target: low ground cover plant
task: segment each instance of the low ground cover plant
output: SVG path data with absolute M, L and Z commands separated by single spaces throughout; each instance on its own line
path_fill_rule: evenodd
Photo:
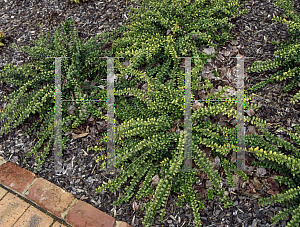
M 4 46 L 3 40 L 4 40 L 5 35 L 4 30 L 1 30 L 0 33 L 0 47 Z
M 174 122 L 178 122 L 178 129 L 183 130 L 184 110 L 184 83 L 185 73 L 179 66 L 179 56 L 200 57 L 191 60 L 193 65 L 191 76 L 194 91 L 212 89 L 212 84 L 209 80 L 199 81 L 199 74 L 206 63 L 214 54 L 207 55 L 198 50 L 203 46 L 216 47 L 215 41 L 222 45 L 231 38 L 229 31 L 233 25 L 229 22 L 230 18 L 239 16 L 247 11 L 237 11 L 238 5 L 246 2 L 231 0 L 194 1 L 178 0 L 152 1 L 144 0 L 145 6 L 138 9 L 132 9 L 131 15 L 133 22 L 110 33 L 97 35 L 85 43 L 79 39 L 76 30 L 71 31 L 72 20 L 67 20 L 59 26 L 53 37 L 40 35 L 38 41 L 34 41 L 35 47 L 22 47 L 21 49 L 37 60 L 18 68 L 11 64 L 6 65 L 0 78 L 7 83 L 17 85 L 20 89 L 0 101 L 11 100 L 4 112 L 0 114 L 1 119 L 9 119 L 1 130 L 2 134 L 19 125 L 32 113 L 38 112 L 44 120 L 41 127 L 43 136 L 38 131 L 39 142 L 27 155 L 34 156 L 45 140 L 49 140 L 43 152 L 36 158 L 38 167 L 42 165 L 54 141 L 53 129 L 54 119 L 54 59 L 45 57 L 70 57 L 61 59 L 62 80 L 67 79 L 62 85 L 62 99 L 71 99 L 70 92 L 74 91 L 74 99 L 83 100 L 92 99 L 106 100 L 106 91 L 94 86 L 88 94 L 83 86 L 86 78 L 105 87 L 107 72 L 107 62 L 98 56 L 111 56 L 120 57 L 131 62 L 130 66 L 124 66 L 117 58 L 114 62 L 116 76 L 122 83 L 115 83 L 115 102 L 117 106 L 115 116 L 123 122 L 116 129 L 116 162 L 115 167 L 123 170 L 121 176 L 96 190 L 98 192 L 108 189 L 113 192 L 129 181 L 131 185 L 125 188 L 124 196 L 114 203 L 114 207 L 127 201 L 135 194 L 137 199 L 152 195 L 153 199 L 144 205 L 142 209 L 147 209 L 143 225 L 152 226 L 155 215 L 160 212 L 161 222 L 165 214 L 166 201 L 171 191 L 181 192 L 176 205 L 181 206 L 184 201 L 192 207 L 196 225 L 201 226 L 199 208 L 203 209 L 204 205 L 200 198 L 196 198 L 193 188 L 197 172 L 193 171 L 187 172 L 177 171 L 184 168 L 184 131 L 177 133 L 172 130 Z M 213 187 L 208 190 L 208 200 L 218 195 L 226 207 L 233 205 L 224 194 L 224 190 L 220 185 L 221 178 L 199 146 L 209 147 L 214 158 L 218 156 L 222 167 L 226 170 L 226 178 L 234 187 L 231 170 L 235 165 L 227 159 L 232 149 L 236 149 L 236 128 L 222 127 L 203 118 L 222 114 L 233 120 L 236 116 L 235 102 L 212 102 L 193 111 L 192 118 L 193 132 L 192 158 L 200 169 L 205 172 Z M 260 203 L 265 204 L 271 201 L 279 201 L 286 205 L 287 209 L 271 220 L 275 222 L 291 213 L 292 219 L 287 226 L 299 226 L 300 196 L 299 172 L 300 172 L 299 150 L 289 142 L 274 136 L 264 129 L 266 122 L 256 118 L 247 116 L 244 120 L 258 127 L 264 136 L 254 135 L 245 136 L 246 152 L 252 152 L 260 162 L 254 165 L 274 169 L 286 175 L 277 181 L 288 186 L 290 190 Z M 107 116 L 98 108 L 107 109 L 106 103 L 75 102 L 76 113 L 68 114 L 68 105 L 65 101 L 62 105 L 63 132 L 68 132 L 72 128 L 77 128 L 90 117 L 107 120 Z M 293 84 L 299 80 L 299 71 L 296 66 L 300 59 L 297 43 L 290 42 L 288 48 L 277 51 L 283 62 L 269 63 L 272 67 L 287 66 L 273 80 L 294 77 Z M 293 14 L 290 32 L 299 37 L 299 19 Z M 100 141 L 101 147 L 90 148 L 99 150 L 99 156 L 105 154 L 107 138 L 105 132 Z M 207 98 L 228 98 L 225 94 L 226 86 L 216 94 Z M 148 92 L 135 87 L 137 82 L 147 82 Z M 289 133 L 291 140 L 300 145 L 299 134 Z M 258 106 L 246 102 L 244 108 L 257 110 Z M 240 170 L 235 173 L 247 180 L 247 175 Z M 103 52 L 103 46 L 111 45 L 111 51 Z M 133 98 L 126 100 L 123 94 L 133 94 Z M 14 108 L 19 100 L 23 100 L 18 110 Z M 277 145 L 284 147 L 285 152 L 278 151 Z M 158 180 L 157 185 L 151 184 L 154 177 Z M 222 35 L 216 35 L 217 28 L 222 31 Z M 262 65 L 251 69 L 264 69 Z M 245 98 L 251 100 L 251 96 L 246 93 Z M 34 131 L 37 122 L 29 129 Z M 68 138 L 64 137 L 63 149 Z M 298 94 L 291 102 L 298 100 Z M 131 78 L 126 81 L 124 74 Z M 142 70 L 138 70 L 141 66 L 147 66 Z M 290 6 L 287 11 L 293 10 Z
M 86 2 L 88 0 L 71 0 L 72 3 L 77 3 L 81 4 L 82 2 Z

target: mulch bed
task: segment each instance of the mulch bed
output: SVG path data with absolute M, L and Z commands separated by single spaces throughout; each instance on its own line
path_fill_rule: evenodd
M 129 183 L 124 184 L 115 194 L 108 191 L 96 194 L 94 190 L 100 186 L 103 182 L 107 183 L 109 179 L 115 179 L 115 175 L 105 173 L 99 169 L 100 163 L 96 164 L 93 158 L 99 155 L 98 151 L 87 151 L 87 147 L 92 147 L 96 145 L 102 131 L 107 127 L 97 123 L 98 119 L 88 121 L 83 125 L 69 133 L 70 139 L 67 143 L 67 147 L 64 151 L 63 174 L 57 175 L 53 172 L 54 166 L 52 150 L 50 152 L 40 172 L 36 174 L 73 194 L 78 198 L 96 207 L 119 220 L 124 221 L 134 226 L 141 226 L 145 213 L 136 208 L 143 203 L 148 202 L 151 197 L 138 201 L 133 197 L 127 204 L 122 204 L 114 211 L 112 202 L 117 200 L 118 196 Z M 279 204 L 272 204 L 263 208 L 257 203 L 258 198 L 267 198 L 273 193 L 279 193 L 287 189 L 284 185 L 280 187 L 270 178 L 280 173 L 267 169 L 263 175 L 257 173 L 257 169 L 248 173 L 249 179 L 245 184 L 237 180 L 237 187 L 233 190 L 226 182 L 223 167 L 219 171 L 224 181 L 224 187 L 236 206 L 226 210 L 217 197 L 210 201 L 204 201 L 206 208 L 200 211 L 203 226 L 271 226 L 270 218 L 284 208 Z M 267 14 L 278 8 L 273 6 L 273 1 L 250 1 L 246 8 L 252 8 L 251 12 L 230 21 L 237 26 L 230 31 L 235 40 L 238 40 L 240 46 L 239 53 L 245 56 L 255 57 L 245 61 L 245 70 L 256 60 L 262 60 L 275 57 L 271 55 L 265 55 L 261 53 L 268 53 L 273 54 L 277 48 L 270 44 L 262 42 L 258 47 L 255 43 L 259 37 L 254 34 L 255 31 L 266 29 L 262 36 L 267 36 L 268 40 L 274 39 L 282 41 L 289 39 L 286 26 L 279 25 L 270 20 Z M 288 84 L 290 80 L 270 84 L 254 93 L 260 96 L 255 101 L 260 105 L 260 109 L 256 112 L 256 116 L 262 118 L 271 124 L 268 130 L 283 138 L 299 148 L 300 146 L 291 141 L 285 132 L 277 132 L 274 126 L 279 124 L 286 129 L 294 133 L 293 124 L 299 122 L 300 104 L 291 105 L 288 100 L 299 91 L 299 87 L 286 94 L 282 94 L 283 87 Z M 39 119 L 39 114 L 31 114 L 26 121 L 11 132 L 7 133 L 0 137 L 0 153 L 7 161 L 11 161 L 32 172 L 35 165 L 35 160 L 26 156 L 27 152 L 38 142 L 35 138 L 36 132 L 40 130 L 39 125 L 27 138 L 24 134 L 32 122 Z M 175 205 L 178 195 L 172 191 L 167 202 L 164 226 L 194 226 L 192 209 L 186 205 L 180 208 Z M 245 83 L 245 89 L 271 76 L 277 70 L 271 70 L 267 72 L 246 74 Z M 200 182 L 194 185 L 197 194 L 205 195 L 203 184 L 205 180 L 205 175 L 199 173 Z M 97 124 L 98 131 L 83 137 L 72 139 L 72 133 L 79 134 L 85 132 L 87 127 L 92 128 Z M 224 60 L 220 60 L 222 66 L 232 68 L 236 65 L 236 61 L 223 56 Z M 1 87 L 2 97 L 11 93 L 18 88 L 3 84 Z M 264 23 L 254 23 L 259 28 L 251 30 L 245 29 L 245 25 L 252 27 L 253 18 L 257 18 L 258 22 L 264 21 Z M 246 153 L 246 165 L 250 166 L 254 159 L 253 155 Z M 276 226 L 286 226 L 288 219 L 279 222 Z M 155 219 L 156 226 L 161 226 L 157 215 Z M 294 5 L 299 14 L 299 3 Z M 211 121 L 220 121 L 217 117 Z M 47 140 L 39 151 L 43 150 Z M 229 42 L 226 42 L 226 47 L 228 48 Z M 268 30 L 271 26 L 274 31 Z M 281 31 L 276 37 L 277 31 Z M 281 11 L 277 10 L 279 16 Z M 0 121 L 2 127 L 4 122 Z M 263 168 L 258 170 L 264 172 Z M 260 48 L 260 52 L 256 52 Z

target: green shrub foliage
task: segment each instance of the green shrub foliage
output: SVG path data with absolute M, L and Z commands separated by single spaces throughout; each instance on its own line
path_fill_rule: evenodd
M 71 0 L 71 3 L 77 3 L 82 4 L 82 3 L 88 1 L 86 0 Z M 82 1 L 83 2 L 81 2 L 81 1 Z
M 290 215 L 292 216 L 291 221 L 286 225 L 295 227 L 300 225 L 300 177 L 300 154 L 299 150 L 288 142 L 280 138 L 276 137 L 270 133 L 264 130 L 263 133 L 266 140 L 277 144 L 287 150 L 289 155 L 286 155 L 278 150 L 275 146 L 271 145 L 265 141 L 264 142 L 260 136 L 252 136 L 254 137 L 251 141 L 251 146 L 253 147 L 257 146 L 254 150 L 256 157 L 261 161 L 252 163 L 256 166 L 270 168 L 274 169 L 285 175 L 276 178 L 276 181 L 287 186 L 289 190 L 281 194 L 264 199 L 259 199 L 260 204 L 265 206 L 273 202 L 280 202 L 288 207 L 279 213 L 279 214 L 271 218 L 271 222 L 275 224 L 281 219 Z M 291 82 L 282 90 L 285 92 L 291 91 L 293 88 L 297 88 L 298 84 L 300 81 L 300 69 L 299 65 L 300 61 L 300 46 L 299 42 L 300 34 L 300 23 L 299 16 L 293 7 L 294 1 L 292 0 L 286 1 L 280 0 L 276 0 L 275 5 L 276 5 L 284 10 L 283 18 L 273 16 L 273 20 L 289 25 L 289 30 L 290 40 L 280 44 L 276 42 L 271 42 L 281 48 L 273 54 L 279 56 L 275 60 L 271 60 L 261 63 L 256 62 L 246 71 L 251 72 L 259 72 L 263 70 L 267 70 L 281 67 L 281 69 L 267 80 L 259 83 L 250 88 L 248 91 L 254 91 L 265 86 L 267 83 L 291 79 Z M 297 145 L 300 145 L 299 129 L 299 125 L 296 125 L 295 129 L 298 132 L 294 134 L 282 128 L 278 129 L 288 132 L 287 133 Z M 300 91 L 289 102 L 293 104 L 300 100 Z M 252 147 L 248 151 L 253 152 Z M 287 17 L 292 20 L 287 21 Z
M 249 72 L 260 72 L 263 70 L 269 70 L 277 68 L 281 68 L 278 72 L 271 76 L 268 80 L 260 82 L 248 90 L 250 91 L 254 91 L 265 86 L 267 83 L 271 83 L 275 81 L 281 81 L 291 79 L 291 81 L 288 85 L 284 87 L 283 91 L 286 92 L 290 91 L 294 88 L 297 88 L 300 81 L 300 45 L 299 41 L 300 33 L 300 21 L 296 11 L 293 9 L 292 5 L 293 1 L 276 1 L 276 5 L 286 11 L 283 15 L 284 18 L 275 17 L 273 14 L 273 20 L 274 20 L 287 25 L 291 28 L 288 31 L 290 36 L 290 40 L 286 42 L 280 44 L 277 42 L 270 42 L 279 47 L 279 50 L 275 51 L 274 55 L 278 57 L 276 59 L 263 62 L 255 62 L 251 67 L 246 70 Z M 289 101 L 293 104 L 300 100 L 300 91 Z M 291 21 L 287 21 L 286 18 L 291 18 Z
M 1 113 L 1 119 L 8 119 L 6 123 L 1 129 L 1 134 L 10 131 L 12 127 L 16 127 L 31 115 L 29 114 L 38 112 L 45 121 L 41 125 L 43 137 L 39 141 L 37 145 L 26 155 L 31 156 L 35 155 L 37 151 L 48 137 L 52 137 L 52 141 L 47 147 L 47 153 L 53 143 L 53 131 L 55 95 L 55 59 L 46 57 L 70 57 L 68 58 L 61 58 L 61 68 L 62 82 L 65 78 L 67 82 L 62 84 L 62 99 L 68 100 L 72 99 L 70 91 L 74 91 L 74 100 L 85 100 L 89 99 L 86 91 L 82 86 L 89 86 L 83 82 L 87 78 L 95 81 L 101 86 L 105 86 L 107 82 L 100 79 L 106 79 L 107 69 L 106 62 L 99 58 L 99 56 L 111 56 L 111 51 L 103 53 L 101 50 L 103 45 L 107 45 L 109 36 L 115 37 L 125 28 L 124 26 L 110 33 L 106 34 L 102 33 L 92 38 L 84 44 L 78 37 L 76 29 L 72 32 L 70 27 L 73 22 L 72 19 L 65 21 L 62 26 L 58 26 L 53 38 L 50 40 L 50 32 L 45 38 L 42 31 L 39 37 L 39 41 L 32 41 L 36 46 L 32 47 L 26 46 L 20 48 L 13 45 L 13 47 L 20 49 L 27 53 L 36 60 L 18 68 L 14 65 L 10 64 L 6 65 L 0 77 L 2 82 L 20 87 L 20 89 L 14 92 L 8 97 L 4 97 L 2 101 L 10 101 L 6 107 L 5 112 Z M 90 114 L 104 120 L 105 118 L 104 114 L 100 111 L 95 110 L 95 107 L 106 109 L 106 102 L 76 102 L 76 115 L 71 115 L 67 113 L 68 107 L 68 102 L 63 102 L 62 107 L 63 131 L 68 132 L 71 128 L 66 126 L 66 122 L 72 121 L 71 129 L 80 126 L 88 118 Z M 101 90 L 98 86 L 90 87 L 91 99 L 106 100 L 106 91 Z M 37 125 L 36 121 L 29 130 L 32 131 Z M 100 42 L 96 43 L 98 38 L 102 38 Z M 38 167 L 44 162 L 38 162 Z M 41 160 L 41 155 L 36 158 Z M 14 108 L 18 104 L 20 108 Z M 39 138 L 40 132 L 36 132 Z M 64 141 L 64 147 L 67 138 Z
M 5 34 L 3 30 L 1 30 L 0 33 L 0 47 L 4 46 L 4 44 L 2 43 L 5 36 Z
M 0 77 L 5 82 L 20 86 L 19 90 L 9 96 L 11 102 L 1 115 L 1 119 L 8 119 L 7 124 L 1 129 L 1 133 L 9 131 L 12 127 L 16 127 L 32 113 L 38 112 L 43 117 L 42 134 L 38 144 L 29 154 L 33 156 L 45 140 L 50 139 L 43 153 L 36 158 L 40 167 L 53 143 L 54 103 L 54 74 L 55 64 L 54 59 L 45 57 L 70 57 L 61 59 L 62 79 L 67 78 L 67 83 L 62 83 L 62 99 L 70 99 L 70 92 L 74 90 L 75 100 L 93 99 L 106 100 L 107 92 L 92 86 L 90 96 L 81 86 L 86 78 L 105 86 L 107 60 L 99 59 L 99 56 L 114 56 L 130 60 L 130 66 L 125 66 L 116 58 L 114 62 L 114 70 L 120 82 L 115 85 L 115 101 L 116 105 L 115 116 L 123 122 L 115 127 L 116 159 L 115 167 L 123 170 L 117 179 L 99 187 L 95 192 L 100 192 L 108 188 L 113 193 L 127 181 L 131 184 L 124 189 L 125 194 L 113 203 L 115 207 L 124 202 L 128 202 L 135 194 L 137 199 L 152 195 L 152 199 L 141 208 L 146 210 L 143 226 L 152 226 L 156 214 L 160 211 L 160 221 L 163 222 L 167 200 L 171 191 L 181 193 L 176 204 L 181 207 L 184 201 L 192 207 L 196 226 L 201 226 L 199 210 L 204 208 L 204 203 L 194 194 L 193 185 L 197 180 L 195 170 L 187 172 L 179 170 L 184 168 L 184 109 L 185 73 L 179 66 L 179 57 L 200 57 L 191 59 L 194 65 L 191 75 L 191 81 L 194 90 L 212 89 L 212 84 L 208 79 L 201 83 L 198 78 L 203 67 L 214 54 L 207 55 L 199 51 L 203 46 L 216 47 L 213 42 L 219 42 L 221 46 L 232 37 L 228 31 L 233 25 L 229 22 L 230 18 L 239 16 L 247 10 L 238 11 L 238 0 L 198 0 L 193 1 L 181 0 L 150 1 L 141 0 L 142 7 L 131 11 L 132 23 L 108 34 L 99 34 L 84 44 L 78 37 L 76 30 L 71 31 L 72 20 L 67 20 L 57 30 L 52 39 L 40 35 L 35 47 L 25 47 L 21 49 L 38 60 L 18 68 L 10 64 L 6 65 Z M 230 185 L 234 186 L 231 170 L 235 165 L 228 160 L 228 154 L 236 149 L 237 129 L 222 126 L 203 119 L 222 114 L 232 119 L 236 118 L 235 102 L 227 102 L 210 102 L 192 112 L 192 158 L 200 169 L 205 172 L 213 187 L 208 190 L 207 200 L 218 196 L 226 208 L 233 205 L 224 194 L 224 189 L 220 186 L 221 176 L 213 167 L 199 145 L 210 148 L 214 159 L 218 155 Z M 286 202 L 287 210 L 272 220 L 276 222 L 290 213 L 293 219 L 288 226 L 299 224 L 299 173 L 300 169 L 299 158 L 299 150 L 290 143 L 274 136 L 264 129 L 266 122 L 255 117 L 246 116 L 245 121 L 259 127 L 264 136 L 249 135 L 245 136 L 246 152 L 253 152 L 257 159 L 264 162 L 257 163 L 284 173 L 286 177 L 277 180 L 282 184 L 288 185 L 291 189 L 282 195 L 278 195 L 277 201 L 284 202 L 285 198 L 293 199 L 294 203 Z M 75 103 L 77 110 L 75 116 L 67 112 L 68 106 L 65 101 L 62 107 L 63 131 L 66 132 L 81 125 L 90 116 L 105 120 L 108 118 L 98 108 L 106 109 L 105 102 L 94 103 L 82 102 Z M 104 150 L 108 137 L 104 133 L 99 141 L 101 146 L 87 149 Z M 225 86 L 221 91 L 206 98 L 222 99 L 227 98 L 224 93 L 228 87 Z M 136 87 L 137 83 L 147 82 L 148 92 Z M 299 134 L 288 133 L 292 140 L 299 145 Z M 244 108 L 257 110 L 258 106 L 245 102 Z M 111 43 L 111 51 L 103 53 L 102 46 Z M 248 176 L 240 170 L 236 174 L 246 180 Z M 174 121 L 178 123 L 179 132 L 172 131 Z M 19 99 L 23 101 L 19 109 L 14 109 Z M 151 184 L 154 176 L 159 180 L 157 185 Z M 287 154 L 277 150 L 279 143 Z M 125 94 L 132 94 L 133 98 L 125 100 Z M 95 162 L 103 161 L 105 155 L 101 155 Z M 215 34 L 218 28 L 222 30 L 222 35 Z M 69 121 L 73 122 L 70 127 L 64 125 Z M 276 199 L 268 198 L 263 204 Z M 68 138 L 63 138 L 63 147 Z M 125 80 L 124 75 L 128 76 L 130 80 Z M 30 130 L 37 126 L 35 122 Z M 252 99 L 246 94 L 245 99 Z

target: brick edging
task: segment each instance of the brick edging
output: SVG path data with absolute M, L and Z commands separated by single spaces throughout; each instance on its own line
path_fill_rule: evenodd
M 50 182 L 42 178 L 38 178 L 35 174 L 11 162 L 5 161 L 3 157 L 0 156 L 0 183 L 13 191 L 17 194 L 29 200 L 33 203 L 49 212 L 58 218 L 75 227 L 83 227 L 87 225 L 90 227 L 94 226 L 113 227 L 132 227 L 132 226 L 124 222 L 119 221 L 87 203 L 76 198 L 70 193 Z

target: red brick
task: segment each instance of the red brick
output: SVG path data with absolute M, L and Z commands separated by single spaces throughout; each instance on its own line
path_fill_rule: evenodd
M 22 168 L 11 162 L 8 162 L 0 166 L 0 182 L 5 185 L 20 193 L 24 193 L 23 192 L 26 188 L 26 187 L 30 185 L 36 177 L 37 176 L 33 173 L 27 170 Z
M 70 209 L 68 213 L 65 218 L 65 221 L 71 225 L 75 227 L 114 227 L 116 224 L 116 219 L 112 217 L 101 211 L 91 205 L 80 200 L 78 200 Z
M 30 199 L 40 206 L 41 207 L 47 210 L 56 216 L 60 218 L 61 218 L 61 214 L 66 211 L 67 208 L 74 199 L 74 196 L 57 186 L 46 180 L 42 178 L 38 178 L 36 182 L 29 188 L 28 192 L 25 193 L 26 197 Z

